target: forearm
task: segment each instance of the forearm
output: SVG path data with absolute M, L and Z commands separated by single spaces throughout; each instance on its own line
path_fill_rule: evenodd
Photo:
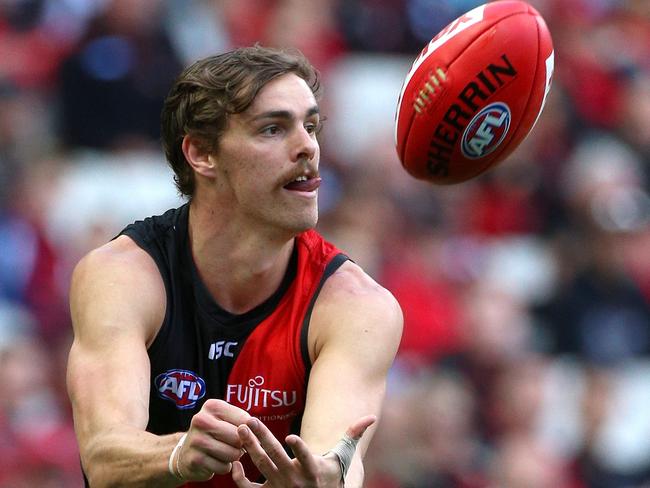
M 84 470 L 92 488 L 111 487 L 174 487 L 182 484 L 169 472 L 168 465 L 169 456 L 180 438 L 182 434 L 174 434 L 163 436 L 158 436 L 129 427 L 118 427 L 94 436 L 81 444 L 82 462 Z
M 355 455 L 353 459 L 346 477 L 345 478 L 345 488 L 361 488 L 363 485 L 365 473 L 362 459 L 359 453 L 355 453 Z

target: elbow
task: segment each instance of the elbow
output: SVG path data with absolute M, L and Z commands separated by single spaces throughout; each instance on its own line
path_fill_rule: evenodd
M 102 467 L 100 461 L 96 460 L 94 456 L 89 454 L 81 456 L 82 471 L 89 487 L 94 488 L 102 488 L 110 486 L 110 482 L 104 478 L 102 472 L 105 471 Z
M 97 446 L 90 445 L 84 449 L 80 449 L 81 462 L 83 473 L 88 483 L 88 486 L 92 488 L 105 488 L 123 486 L 125 485 L 117 481 L 114 477 L 115 471 L 109 468 L 106 454 Z
M 84 472 L 89 488 L 115 488 L 128 486 L 126 484 L 110 478 L 110 470 L 95 466 L 89 466 L 88 468 L 84 468 Z

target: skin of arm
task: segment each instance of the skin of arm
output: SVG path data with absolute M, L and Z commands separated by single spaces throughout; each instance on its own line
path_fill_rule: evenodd
M 147 350 L 164 318 L 166 299 L 164 285 L 154 261 L 127 237 L 121 237 L 90 253 L 80 261 L 73 274 L 70 297 L 74 339 L 68 359 L 67 386 L 73 409 L 75 428 L 84 471 L 92 487 L 117 486 L 177 486 L 181 483 L 168 472 L 168 461 L 171 452 L 183 433 L 159 436 L 147 432 L 150 367 Z M 230 471 L 230 462 L 242 456 L 236 426 L 250 418 L 247 413 L 218 400 L 208 400 L 194 417 L 183 450 L 183 472 L 190 480 L 209 479 L 214 471 L 224 473 Z
M 92 486 L 108 486 L 131 482 L 135 486 L 154 478 L 163 486 L 174 486 L 164 460 L 179 439 L 180 435 L 160 437 L 144 432 L 148 418 L 149 376 L 149 364 L 146 347 L 156 324 L 162 323 L 165 306 L 164 286 L 152 261 L 143 256 L 143 252 L 120 239 L 90 253 L 80 261 L 73 274 L 70 295 L 70 301 L 74 338 L 68 360 L 67 381 L 69 395 L 73 406 L 75 426 L 84 470 Z
M 347 428 L 362 416 L 373 415 L 378 418 L 385 393 L 386 377 L 395 356 L 401 337 L 403 322 L 402 312 L 395 298 L 352 262 L 347 262 L 326 281 L 313 312 L 309 334 L 310 354 L 313 363 L 309 379 L 306 406 L 300 435 L 315 454 L 323 454 L 333 447 L 345 433 Z M 361 487 L 363 482 L 363 468 L 362 459 L 374 432 L 374 425 L 365 432 L 359 443 L 345 481 L 345 487 Z

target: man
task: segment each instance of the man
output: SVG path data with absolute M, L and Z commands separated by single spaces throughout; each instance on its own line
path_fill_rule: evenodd
M 317 73 L 301 55 L 255 46 L 199 61 L 182 72 L 167 98 L 162 114 L 163 144 L 179 190 L 190 198 L 188 204 L 129 226 L 116 239 L 85 256 L 75 269 L 71 289 L 71 307 L 75 336 L 69 357 L 68 384 L 83 468 L 91 486 L 173 486 L 209 480 L 209 486 L 251 487 L 264 480 L 264 486 L 341 486 L 361 486 L 363 478 L 362 456 L 372 435 L 363 432 L 376 420 L 384 394 L 386 376 L 401 337 L 402 315 L 395 299 L 333 246 L 316 234 L 319 152 L 317 133 L 321 124 L 317 99 L 319 88 Z

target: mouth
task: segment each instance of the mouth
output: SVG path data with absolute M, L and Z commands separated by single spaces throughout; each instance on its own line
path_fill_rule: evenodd
M 320 186 L 321 182 L 321 178 L 317 176 L 309 177 L 305 175 L 301 175 L 296 178 L 285 185 L 284 184 L 284 189 L 292 191 L 305 192 L 312 192 L 316 190 Z

